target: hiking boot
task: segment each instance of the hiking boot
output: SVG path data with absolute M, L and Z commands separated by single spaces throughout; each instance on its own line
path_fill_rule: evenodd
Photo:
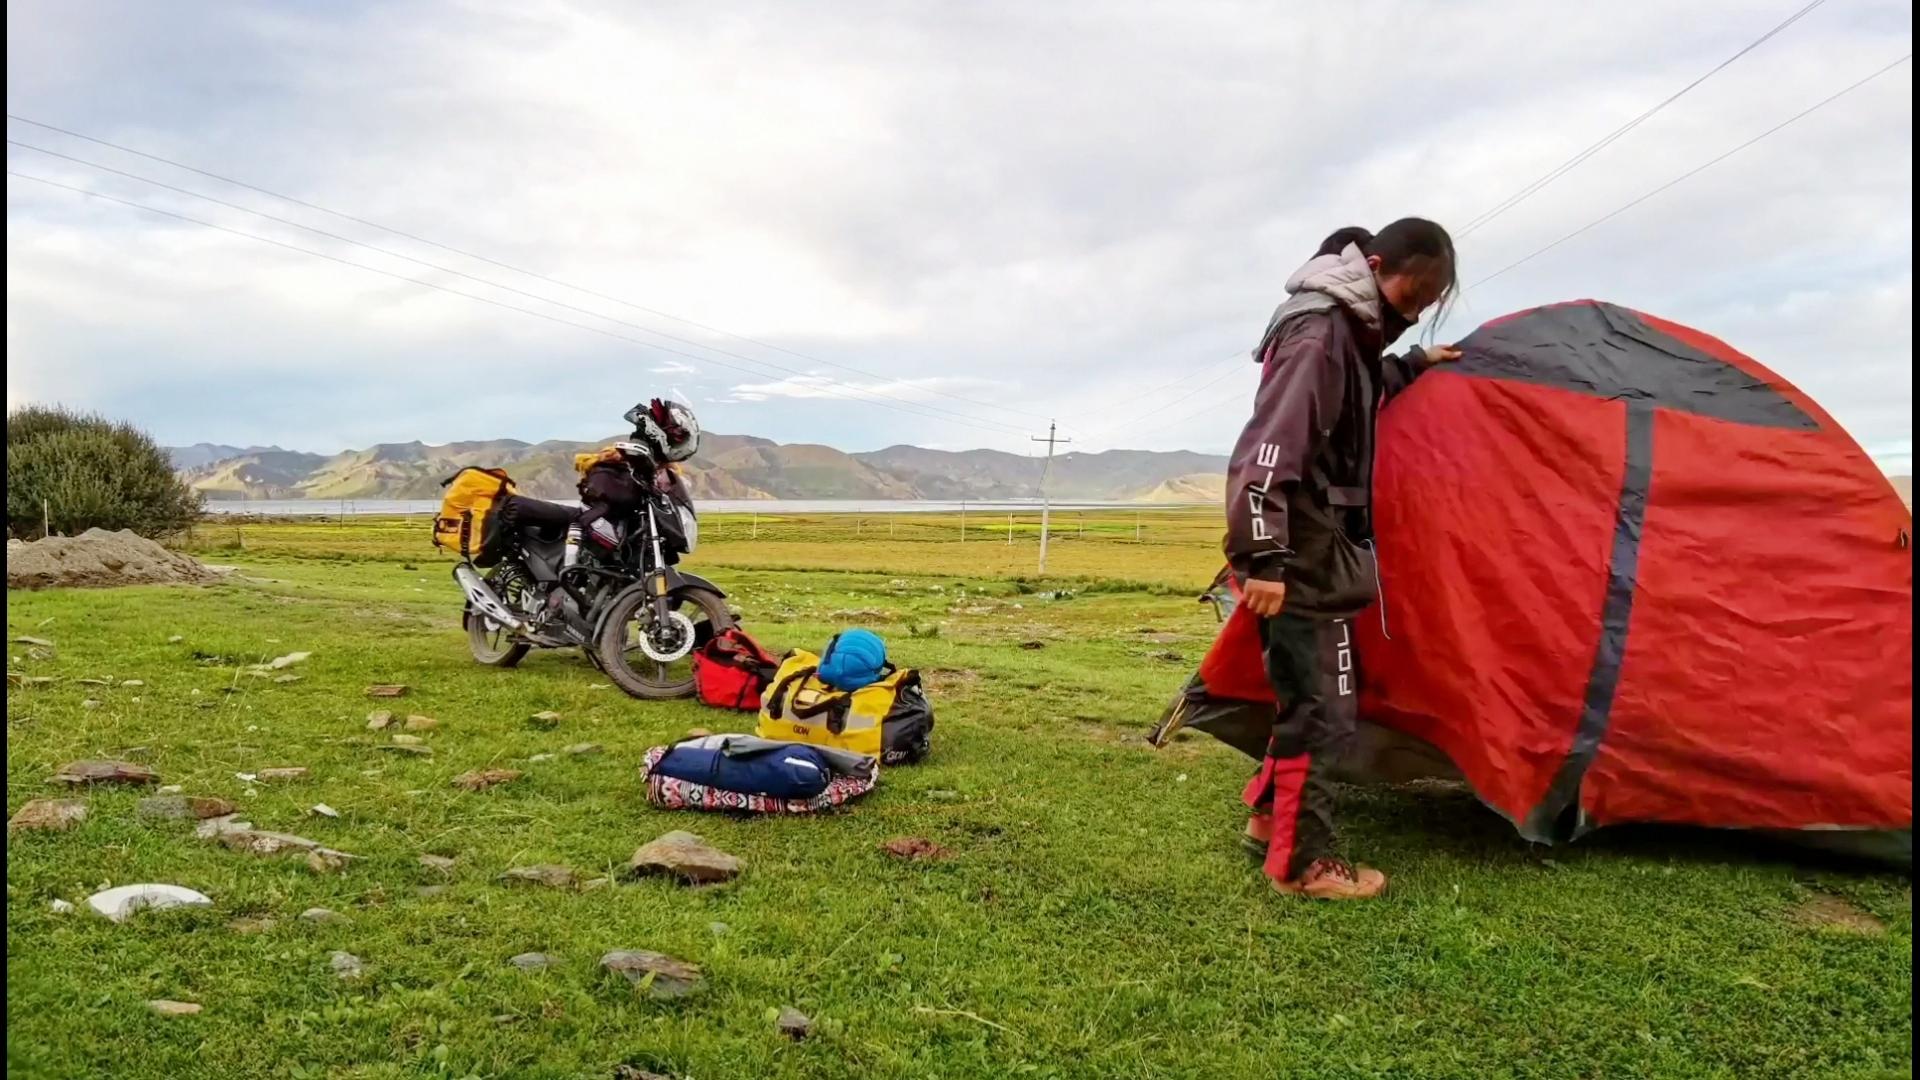
M 1286 895 L 1298 895 L 1313 899 L 1344 900 L 1375 898 L 1386 888 L 1386 877 L 1381 871 L 1362 866 L 1357 867 L 1342 860 L 1331 858 L 1321 858 L 1312 863 L 1304 874 L 1293 880 L 1272 882 L 1273 890 Z
M 1264 858 L 1270 845 L 1273 822 L 1270 814 L 1255 813 L 1250 818 L 1240 840 L 1242 847 L 1252 856 Z

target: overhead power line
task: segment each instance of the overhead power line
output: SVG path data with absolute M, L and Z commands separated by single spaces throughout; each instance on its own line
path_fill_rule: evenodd
M 1176 397 L 1157 402 L 1152 410 L 1096 430 L 1089 438 L 1106 434 L 1142 422 L 1152 420 L 1158 422 L 1157 418 L 1165 409 L 1188 399 L 1238 373 L 1243 369 L 1240 365 L 1251 366 L 1251 360 L 1243 353 L 1232 358 L 1237 363 L 1223 373 Z
M 1573 156 L 1466 223 L 1456 234 L 1463 238 L 1513 208 L 1624 136 L 1656 114 L 1789 27 L 1823 4 L 1827 0 L 1812 0 L 1783 21 L 1674 93 L 1585 148 Z
M 765 377 L 765 373 L 709 357 L 701 356 L 599 327 L 457 289 L 320 251 L 104 193 L 9 169 L 8 175 L 252 240 L 460 297 L 579 329 L 655 351 L 734 369 L 756 377 Z M 845 398 L 850 401 L 893 409 L 923 418 L 972 427 L 998 435 L 1010 432 L 1024 436 L 1025 432 L 1003 426 L 988 427 L 985 423 L 954 419 L 915 411 L 887 402 Z M 818 387 L 824 392 L 843 397 L 830 385 Z
M 366 242 L 158 180 L 10 138 L 7 144 L 234 210 L 397 259 L 574 312 L 621 325 L 655 337 L 723 355 L 791 376 L 814 378 L 811 373 L 667 333 L 646 326 L 485 278 L 388 248 Z M 902 402 L 927 413 L 989 424 L 998 423 L 919 402 L 912 402 L 880 390 L 829 380 L 830 384 L 878 398 Z M 997 425 L 1015 431 L 1011 425 Z
M 6 118 L 176 168 L 434 248 L 586 295 L 711 333 L 870 378 L 890 381 L 890 377 L 739 334 L 576 284 L 390 226 L 156 154 L 9 112 Z M 986 402 L 929 387 L 926 392 L 981 407 L 1046 421 L 1047 416 L 1014 408 L 1000 402 Z
M 1470 288 L 1477 288 L 1531 261 L 1541 255 L 1728 159 L 1869 83 L 1911 60 L 1913 54 L 1909 53 L 1725 152 L 1683 173 L 1613 210 L 1562 236 L 1474 282 Z

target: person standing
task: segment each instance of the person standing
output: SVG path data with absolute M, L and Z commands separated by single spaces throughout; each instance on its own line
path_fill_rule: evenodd
M 1432 365 L 1460 357 L 1452 346 L 1416 347 L 1397 357 L 1383 351 L 1437 304 L 1443 310 L 1459 289 L 1453 240 L 1441 226 L 1421 218 L 1403 218 L 1372 235 L 1360 227 L 1339 230 L 1286 282 L 1287 297 L 1274 312 L 1253 357 L 1263 368 L 1252 417 L 1235 445 L 1228 466 L 1226 555 L 1248 609 L 1259 618 L 1266 670 L 1279 702 L 1266 755 L 1242 796 L 1252 811 L 1245 842 L 1264 854 L 1264 868 L 1277 892 L 1314 898 L 1357 899 L 1377 896 L 1386 886 L 1385 874 L 1337 856 L 1331 770 L 1352 740 L 1357 712 L 1357 677 L 1351 620 L 1373 601 L 1379 585 L 1371 533 L 1371 482 L 1377 410 Z

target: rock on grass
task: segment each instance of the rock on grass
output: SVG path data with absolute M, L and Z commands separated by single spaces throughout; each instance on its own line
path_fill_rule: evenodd
M 215 797 L 193 797 L 178 795 L 167 795 L 140 799 L 136 805 L 136 815 L 143 818 L 166 820 L 202 820 L 227 816 L 235 813 L 237 808 L 229 801 Z
M 698 966 L 661 953 L 643 950 L 616 950 L 603 955 L 600 962 L 602 968 L 626 978 L 638 993 L 657 999 L 670 999 L 684 997 L 698 990 L 704 981 L 703 973 Z
M 882 851 L 893 858 L 911 861 L 941 860 L 952 856 L 952 851 L 923 837 L 897 837 L 882 843 Z
M 378 746 L 376 749 L 387 752 L 402 754 L 419 757 L 431 757 L 433 753 L 432 748 L 416 743 L 396 744 Z
M 540 971 L 556 966 L 561 963 L 561 958 L 550 954 L 535 952 L 529 952 L 516 955 L 508 959 L 507 963 L 523 971 Z
M 353 954 L 342 951 L 336 951 L 329 954 L 329 967 L 337 977 L 343 980 L 356 980 L 364 977 L 366 970 L 364 961 Z
M 202 1012 L 201 1004 L 163 999 L 154 999 L 147 1002 L 148 1007 L 156 1014 L 169 1017 L 194 1015 Z
M 496 786 L 514 781 L 523 775 L 519 770 L 507 769 L 485 769 L 469 771 L 455 778 L 452 783 L 456 786 L 472 792 L 484 791 Z
M 367 730 L 382 730 L 386 728 L 393 722 L 394 714 L 388 710 L 374 710 L 368 714 L 366 726 Z
M 369 697 L 378 698 L 397 698 L 403 696 L 408 690 L 407 686 L 399 684 L 377 684 L 368 686 L 366 692 Z
M 84 821 L 88 813 L 87 802 L 79 799 L 35 799 L 23 804 L 8 822 L 8 833 L 27 831 L 64 831 Z
M 159 774 L 146 766 L 131 762 L 115 760 L 81 760 L 64 764 L 53 777 L 53 782 L 75 785 L 101 783 L 153 784 L 158 782 Z
M 575 870 L 568 866 L 556 864 L 537 864 L 528 866 L 512 868 L 500 875 L 500 880 L 507 884 L 535 884 L 555 888 L 571 888 L 577 886 L 581 880 Z
M 808 1016 L 789 1006 L 779 1009 L 775 1022 L 777 1032 L 790 1040 L 801 1041 L 811 1034 L 813 1022 Z
M 687 831 L 675 830 L 662 835 L 637 849 L 628 863 L 627 876 L 634 877 L 663 874 L 672 876 L 690 884 L 711 884 L 729 880 L 738 875 L 744 866 L 741 859 L 710 846 L 700 837 Z

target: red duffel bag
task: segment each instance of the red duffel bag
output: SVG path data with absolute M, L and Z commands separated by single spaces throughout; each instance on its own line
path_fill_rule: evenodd
M 737 628 L 729 628 L 718 633 L 692 655 L 692 668 L 697 695 L 703 703 L 711 707 L 738 711 L 759 712 L 762 702 L 761 695 L 773 680 L 779 661 L 748 634 Z

